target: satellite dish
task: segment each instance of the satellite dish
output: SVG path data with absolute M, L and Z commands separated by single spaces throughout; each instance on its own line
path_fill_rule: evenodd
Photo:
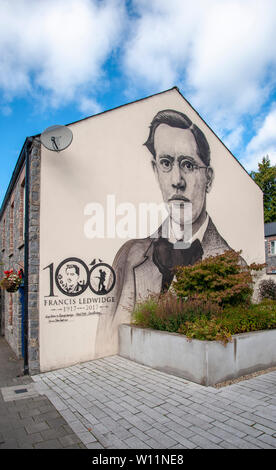
M 71 144 L 73 137 L 72 131 L 68 127 L 60 125 L 55 125 L 46 129 L 41 135 L 41 142 L 45 148 L 49 150 L 58 152 L 63 150 L 67 148 Z

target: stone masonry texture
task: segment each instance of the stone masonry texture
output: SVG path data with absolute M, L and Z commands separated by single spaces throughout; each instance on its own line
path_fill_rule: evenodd
M 39 372 L 39 324 L 38 295 L 39 291 L 38 287 L 39 277 L 39 228 L 40 206 L 40 159 L 41 157 L 40 144 L 34 141 L 30 150 L 30 194 L 29 203 L 30 205 L 29 222 L 29 320 L 28 324 L 29 330 L 29 369 L 31 374 Z M 22 168 L 6 206 L 0 222 L 0 261 L 1 277 L 4 270 L 14 269 L 16 271 L 24 267 L 24 238 L 23 234 L 24 230 L 23 224 L 24 202 L 22 191 L 25 175 L 25 165 L 23 164 Z M 18 358 L 22 356 L 22 311 L 20 299 L 20 291 L 11 294 L 1 289 L 1 307 L 2 332 Z

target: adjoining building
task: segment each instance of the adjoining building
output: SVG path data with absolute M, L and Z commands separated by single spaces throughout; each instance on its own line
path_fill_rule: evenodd
M 2 290 L 1 313 L 4 335 L 19 357 L 23 353 L 26 372 L 33 374 L 118 353 L 118 325 L 129 321 L 136 302 L 150 294 L 168 290 L 173 279 L 172 268 L 180 264 L 193 264 L 198 260 L 229 249 L 242 250 L 242 256 L 247 263 L 265 263 L 262 192 L 238 161 L 175 87 L 166 91 L 67 125 L 73 135 L 72 143 L 61 150 L 59 136 L 50 138 L 54 147 L 46 148 L 41 143 L 41 135 L 26 138 L 0 211 L 1 255 L 2 269 L 24 269 L 24 287 L 12 294 Z
M 267 273 L 268 274 L 276 274 L 276 222 L 271 222 L 273 223 L 266 223 L 265 226 L 265 250 L 267 269 L 266 267 Z

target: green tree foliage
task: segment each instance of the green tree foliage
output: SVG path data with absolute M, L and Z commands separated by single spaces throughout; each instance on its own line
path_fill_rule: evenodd
M 251 176 L 254 180 L 259 186 L 262 190 L 264 194 L 264 222 L 267 223 L 276 221 L 276 165 L 271 166 L 269 156 L 265 156 L 267 157 L 263 157 L 262 162 L 258 164 L 258 172 L 251 172 Z

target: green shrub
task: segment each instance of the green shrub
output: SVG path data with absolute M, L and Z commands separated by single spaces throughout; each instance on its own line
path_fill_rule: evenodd
M 193 322 L 188 322 L 184 324 L 179 328 L 178 333 L 183 334 L 191 339 L 214 341 L 212 340 L 221 341 L 225 344 L 232 339 L 231 334 L 221 323 L 217 318 L 213 317 L 210 321 L 206 318 L 200 318 Z
M 230 305 L 249 304 L 253 291 L 253 284 L 252 271 L 261 269 L 265 266 L 253 264 L 247 267 L 240 256 L 240 252 L 230 250 L 220 255 L 212 256 L 201 261 L 192 266 L 183 266 L 176 268 L 176 276 L 177 280 L 173 284 L 173 288 L 178 297 L 183 299 L 187 298 L 192 299 L 215 302 L 223 307 Z
M 150 296 L 147 300 L 137 304 L 134 311 L 133 322 L 138 326 L 171 332 L 181 333 L 192 339 L 207 340 L 218 340 L 224 343 L 231 341 L 232 334 L 276 328 L 276 301 L 266 300 L 257 305 L 250 304 L 253 290 L 253 281 L 252 272 L 262 269 L 264 265 L 253 264 L 247 267 L 240 256 L 240 252 L 230 250 L 221 255 L 210 257 L 192 266 L 180 267 L 176 269 L 177 281 L 173 283 L 172 290 L 159 296 Z
M 134 312 L 134 323 L 138 326 L 159 330 L 178 333 L 186 335 L 189 339 L 208 340 L 217 340 L 225 343 L 231 340 L 232 335 L 240 333 L 276 328 L 276 301 L 265 301 L 256 305 L 251 304 L 246 306 L 242 305 L 236 306 L 229 306 L 223 309 L 217 304 L 200 300 L 185 300 L 178 298 L 170 292 L 159 297 L 152 296 L 137 305 Z
M 201 300 L 185 301 L 184 299 L 178 298 L 171 292 L 167 292 L 167 293 L 159 296 L 153 295 L 144 301 L 137 304 L 133 313 L 133 319 L 134 323 L 140 326 L 155 329 L 173 332 L 177 332 L 182 324 L 188 321 L 192 322 L 201 317 L 205 317 L 211 319 L 213 315 L 218 315 L 221 311 L 220 306 L 211 302 L 205 302 Z
M 179 332 L 191 338 L 203 340 L 216 340 L 223 341 L 224 343 L 231 340 L 232 335 L 241 333 L 271 329 L 276 329 L 276 302 L 262 302 L 261 304 L 255 305 L 233 307 L 229 307 L 216 316 L 213 316 L 210 321 L 206 318 L 199 318 L 192 322 L 187 322 L 180 327 Z

